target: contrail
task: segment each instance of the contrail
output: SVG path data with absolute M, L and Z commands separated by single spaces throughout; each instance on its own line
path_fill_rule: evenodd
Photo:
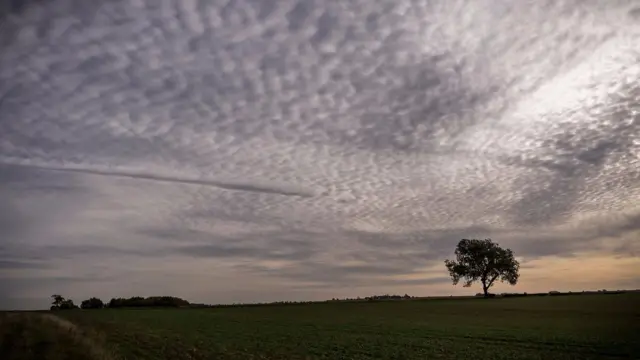
M 7 166 L 11 166 L 27 168 L 50 171 L 78 173 L 94 175 L 127 178 L 160 182 L 208 186 L 229 190 L 256 192 L 289 196 L 308 197 L 312 197 L 316 195 L 313 191 L 301 189 L 288 189 L 281 187 L 254 184 L 238 182 L 225 182 L 208 179 L 199 179 L 175 177 L 159 175 L 147 173 L 116 171 L 118 170 L 104 170 L 60 167 L 26 164 L 21 164 L 6 162 L 1 162 L 0 165 Z

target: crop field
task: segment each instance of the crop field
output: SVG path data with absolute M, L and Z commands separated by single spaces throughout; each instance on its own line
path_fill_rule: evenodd
M 346 359 L 607 359 L 640 358 L 640 293 L 627 293 L 611 295 L 552 296 L 484 299 L 411 300 L 372 302 L 347 302 L 196 309 L 112 309 L 45 312 L 4 313 L 0 317 L 0 359 L 22 359 Z

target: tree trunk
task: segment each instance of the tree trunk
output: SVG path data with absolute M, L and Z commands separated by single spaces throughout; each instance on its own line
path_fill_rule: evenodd
M 484 298 L 488 298 L 489 296 L 488 292 L 488 288 L 484 282 L 483 285 Z

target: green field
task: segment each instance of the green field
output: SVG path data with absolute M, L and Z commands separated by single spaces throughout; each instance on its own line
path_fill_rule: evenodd
M 54 312 L 4 313 L 0 319 L 0 359 L 322 359 L 605 359 L 640 358 L 640 293 L 627 293 L 612 295 L 557 296 L 481 299 L 413 300 L 380 302 L 327 303 L 202 309 L 130 309 L 76 310 Z

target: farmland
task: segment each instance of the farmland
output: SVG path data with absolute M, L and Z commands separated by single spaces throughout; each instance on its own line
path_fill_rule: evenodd
M 19 359 L 613 359 L 640 358 L 640 293 L 626 293 L 610 295 L 554 296 L 484 299 L 458 299 L 328 303 L 196 309 L 112 309 L 45 312 L 5 313 L 0 316 L 0 359 Z

